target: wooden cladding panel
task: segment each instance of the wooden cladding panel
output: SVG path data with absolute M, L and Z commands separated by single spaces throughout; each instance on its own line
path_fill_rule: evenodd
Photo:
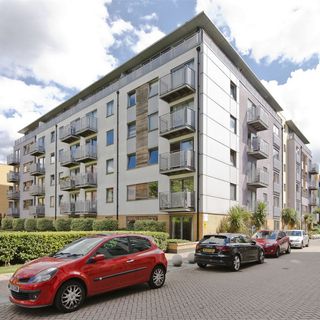
M 145 84 L 136 89 L 136 168 L 147 166 L 148 164 L 148 159 L 149 155 L 148 150 L 148 101 L 149 85 Z

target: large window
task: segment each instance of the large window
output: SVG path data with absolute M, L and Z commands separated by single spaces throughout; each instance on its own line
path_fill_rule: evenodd
M 129 123 L 128 122 L 127 129 L 127 136 L 128 140 L 130 138 L 132 138 L 136 136 L 136 122 L 134 121 Z
M 158 113 L 156 113 L 158 112 L 154 113 L 148 116 L 148 130 L 150 131 L 158 129 Z
M 108 146 L 113 144 L 114 142 L 114 131 L 113 129 L 106 132 L 106 145 Z
M 158 94 L 158 80 L 154 81 L 150 83 L 149 84 L 149 98 L 154 96 Z
M 110 101 L 106 104 L 106 117 L 108 117 L 112 115 L 113 115 L 114 111 L 113 112 L 114 106 L 114 100 Z
M 127 199 L 128 201 L 139 200 L 154 199 L 158 197 L 158 183 L 157 181 L 153 181 L 153 182 L 130 185 L 127 186 Z
M 153 148 L 155 149 L 150 149 L 149 152 L 149 157 L 148 164 L 150 165 L 159 163 L 158 162 L 158 148 Z
M 128 160 L 127 167 L 128 169 L 132 169 L 136 168 L 136 155 L 135 153 L 133 154 L 128 155 Z
M 107 160 L 106 161 L 106 174 L 109 174 L 114 172 L 114 161 L 113 159 L 109 159 Z
M 191 177 L 184 178 L 178 179 L 174 179 L 170 180 L 170 190 L 172 193 L 179 192 L 190 191 L 190 192 L 194 191 L 194 178 L 193 176 Z
M 136 92 L 134 91 L 129 93 L 128 94 L 128 108 L 132 107 L 136 105 Z
M 107 188 L 106 191 L 106 202 L 108 203 L 112 203 L 113 201 L 113 188 Z

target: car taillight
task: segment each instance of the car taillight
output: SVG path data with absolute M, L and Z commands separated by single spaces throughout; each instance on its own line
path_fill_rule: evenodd
M 200 245 L 199 242 L 196 246 L 196 252 L 200 252 Z
M 226 246 L 216 246 L 216 250 L 223 253 L 224 252 L 230 252 L 230 247 Z

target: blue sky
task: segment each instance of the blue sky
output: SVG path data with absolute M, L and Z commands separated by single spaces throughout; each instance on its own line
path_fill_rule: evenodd
M 310 146 L 317 160 L 320 161 L 320 142 L 317 131 L 320 109 L 317 105 L 320 82 L 320 1 L 316 0 L 168 0 L 56 0 L 49 1 L 38 0 L 0 0 L 0 162 L 5 162 L 7 153 L 12 152 L 13 141 L 20 136 L 16 132 L 130 58 L 202 11 L 208 15 L 283 107 L 285 116 L 294 121 L 311 142 Z

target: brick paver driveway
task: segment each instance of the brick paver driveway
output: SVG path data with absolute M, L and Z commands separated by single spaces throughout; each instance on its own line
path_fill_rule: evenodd
M 278 259 L 267 259 L 263 265 L 254 265 L 246 266 L 236 273 L 230 272 L 222 268 L 209 267 L 205 270 L 201 270 L 194 265 L 185 264 L 180 268 L 171 267 L 168 273 L 166 285 L 158 290 L 150 290 L 145 284 L 96 297 L 89 299 L 79 311 L 69 314 L 59 314 L 54 308 L 34 309 L 22 309 L 7 303 L 0 304 L 0 319 L 6 320 L 21 319 L 72 319 L 77 320 L 88 319 L 119 320 L 124 319 L 128 320 L 157 319 L 213 319 L 230 320 L 235 319 L 251 320 L 266 319 L 284 320 L 288 319 L 313 320 L 320 319 L 320 309 L 319 305 L 320 289 L 320 240 L 312 240 L 310 248 L 292 250 L 291 255 L 283 255 Z

